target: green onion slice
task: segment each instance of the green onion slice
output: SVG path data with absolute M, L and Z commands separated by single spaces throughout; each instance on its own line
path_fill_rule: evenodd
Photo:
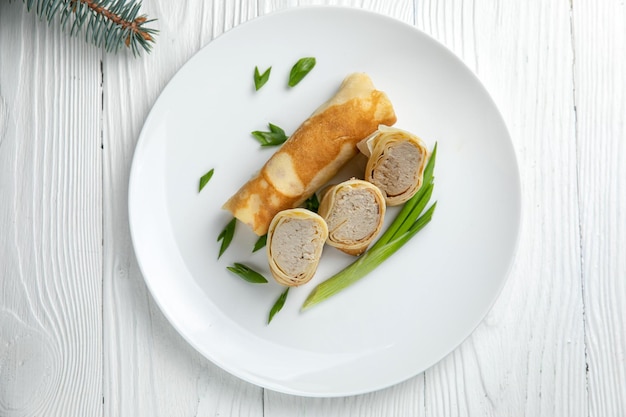
M 254 77 L 255 90 L 258 91 L 269 79 L 270 74 L 271 70 L 271 66 L 262 74 L 260 74 L 258 67 L 255 66 Z
M 199 185 L 198 192 L 200 192 L 210 180 L 212 178 L 214 171 L 214 169 L 211 169 L 201 177 L 199 181 Z
M 264 276 L 256 271 L 245 265 L 240 263 L 234 263 L 233 266 L 226 267 L 227 269 L 242 278 L 246 281 L 252 283 L 267 283 L 268 281 Z
M 278 313 L 283 307 L 285 303 L 289 290 L 290 287 L 287 287 L 285 291 L 280 295 L 272 307 L 269 313 L 268 320 L 268 324 L 271 322 L 276 313 Z
M 229 246 L 233 238 L 235 232 L 236 226 L 236 218 L 233 217 L 231 221 L 229 222 L 218 236 L 217 241 L 222 241 L 218 257 L 218 260 Z
M 316 59 L 313 57 L 305 57 L 300 59 L 295 63 L 290 72 L 288 84 L 291 87 L 293 87 L 299 83 L 314 67 L 316 63 Z
M 316 194 L 314 193 L 313 195 L 306 200 L 305 200 L 304 204 L 305 208 L 316 213 L 318 212 L 319 207 L 320 203 Z
M 266 246 L 267 236 L 267 234 L 260 236 L 255 243 L 254 247 L 252 252 L 255 252 L 261 249 Z
M 281 144 L 285 142 L 288 138 L 285 133 L 283 129 L 269 122 L 269 131 L 266 132 L 262 131 L 255 131 L 251 132 L 252 136 L 263 146 L 276 146 Z

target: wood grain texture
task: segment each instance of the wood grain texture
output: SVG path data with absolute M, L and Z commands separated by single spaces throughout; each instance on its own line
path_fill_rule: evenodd
M 165 319 L 148 292 L 134 256 L 128 225 L 128 180 L 135 144 L 148 113 L 161 91 L 174 74 L 191 56 L 212 39 L 235 25 L 256 15 L 256 10 L 247 7 L 248 2 L 189 2 L 184 6 L 179 3 L 163 0 L 145 2 L 142 11 L 158 20 L 158 47 L 150 54 L 136 60 L 124 54 L 105 56 L 103 60 L 104 116 L 103 136 L 104 158 L 103 174 L 104 216 L 104 269 L 103 273 L 104 333 L 104 411 L 106 416 L 233 416 L 259 416 L 262 412 L 262 389 L 233 377 L 206 360 L 184 341 Z
M 0 136 L 0 353 L 0 416 L 102 416 L 102 369 L 101 272 L 102 252 L 101 207 L 100 92 L 99 51 L 89 48 L 82 40 L 72 39 L 61 33 L 56 25 L 49 27 L 24 10 L 23 4 L 2 2 L 0 6 Z
M 626 63 L 624 59 L 626 47 L 626 7 L 623 1 L 609 1 L 598 4 L 581 1 L 573 3 L 572 26 L 575 54 L 575 72 L 576 128 L 579 167 L 577 181 L 579 196 L 583 278 L 582 283 L 585 311 L 586 348 L 588 369 L 589 416 L 626 416 L 626 256 L 626 128 L 624 122 L 626 111 Z

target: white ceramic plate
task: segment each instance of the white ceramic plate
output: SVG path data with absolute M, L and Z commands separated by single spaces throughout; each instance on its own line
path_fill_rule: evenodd
M 152 295 L 173 326 L 203 355 L 237 377 L 276 391 L 309 396 L 340 396 L 367 392 L 390 386 L 424 371 L 458 346 L 485 316 L 502 287 L 514 255 L 520 219 L 520 186 L 516 159 L 507 130 L 491 98 L 470 71 L 445 48 L 411 26 L 386 17 L 352 8 L 294 8 L 244 23 L 204 47 L 176 74 L 154 105 L 138 141 L 130 178 L 129 203 L 131 232 L 139 264 Z M 289 134 L 335 91 L 346 74 L 359 71 L 369 73 L 377 88 L 387 92 L 398 114 L 397 127 L 417 133 L 431 146 L 437 141 L 439 145 L 434 197 L 439 203 L 432 222 L 388 261 L 358 283 L 320 305 L 301 313 L 300 306 L 313 287 L 353 259 L 327 246 L 315 279 L 305 286 L 292 289 L 283 310 L 267 325 L 267 314 L 283 288 L 272 281 L 263 285 L 251 285 L 225 270 L 235 261 L 245 262 L 270 277 L 263 252 L 250 253 L 256 237 L 241 224 L 231 246 L 219 261 L 217 236 L 230 217 L 220 206 L 259 168 L 275 149 L 261 149 L 249 132 L 266 128 L 268 121 L 282 127 Z M 300 84 L 290 90 L 286 85 L 290 67 L 302 56 L 316 56 L 317 66 Z M 253 91 L 253 67 L 272 68 L 270 80 L 259 92 Z M 216 173 L 201 194 L 197 189 L 199 178 L 212 167 Z

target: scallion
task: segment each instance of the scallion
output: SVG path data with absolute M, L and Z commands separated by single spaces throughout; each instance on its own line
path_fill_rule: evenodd
M 234 265 L 227 267 L 228 270 L 239 276 L 246 281 L 252 283 L 267 283 L 268 281 L 264 276 L 256 271 L 245 265 L 240 263 L 234 263 Z
M 268 320 L 268 324 L 271 322 L 276 313 L 278 313 L 283 307 L 285 303 L 289 290 L 290 287 L 287 287 L 285 291 L 281 294 L 272 307 L 269 313 Z
M 251 132 L 252 136 L 263 146 L 276 146 L 281 144 L 285 142 L 288 138 L 285 133 L 283 129 L 271 123 L 268 124 L 269 130 L 268 132 L 261 131 L 255 131 Z
M 255 67 L 254 75 L 254 79 L 255 89 L 257 92 L 269 79 L 270 74 L 272 66 L 271 68 L 271 66 L 262 74 L 260 73 L 258 67 Z
M 211 169 L 201 177 L 199 181 L 199 185 L 198 192 L 200 192 L 210 180 L 212 178 L 214 171 L 214 169 Z
M 316 64 L 316 59 L 313 57 L 305 57 L 300 59 L 295 63 L 290 72 L 288 84 L 291 87 L 293 87 L 299 83 L 313 68 Z
M 218 258 L 219 259 L 228 247 L 232 240 L 235 232 L 236 226 L 236 218 L 233 217 L 231 221 L 229 222 L 218 236 L 217 241 L 221 241 L 221 245 L 219 253 Z
M 313 195 L 306 200 L 305 199 L 304 206 L 305 208 L 316 213 L 318 212 L 319 207 L 320 203 L 318 198 L 316 194 L 314 193 Z
M 252 252 L 255 252 L 261 249 L 266 246 L 267 236 L 267 234 L 260 236 L 255 243 L 254 247 Z

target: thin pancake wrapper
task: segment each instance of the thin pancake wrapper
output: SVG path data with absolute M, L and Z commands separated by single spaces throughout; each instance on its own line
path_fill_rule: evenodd
M 329 229 L 328 244 L 352 255 L 359 255 L 365 251 L 369 245 L 382 230 L 386 207 L 384 197 L 377 187 L 367 181 L 352 179 L 330 187 L 323 195 L 319 207 L 318 214 L 324 218 Z
M 309 281 L 315 274 L 322 252 L 324 244 L 328 236 L 328 228 L 323 218 L 314 212 L 305 209 L 298 208 L 281 211 L 273 219 L 268 229 L 266 249 L 270 270 L 277 283 L 288 286 L 299 286 Z
M 376 90 L 368 75 L 361 73 L 354 73 L 345 78 L 335 96 L 316 110 L 291 136 L 271 158 L 267 161 L 258 174 L 240 188 L 223 206 L 242 222 L 250 226 L 257 235 L 265 234 L 273 217 L 281 210 L 297 207 L 334 176 L 342 166 L 358 153 L 357 144 L 376 130 L 379 124 L 391 125 L 397 120 L 391 103 L 384 92 Z
M 422 184 L 424 171 L 428 157 L 428 149 L 424 142 L 414 134 L 397 128 L 381 125 L 376 132 L 357 145 L 368 158 L 365 170 L 364 179 L 375 185 L 382 191 L 388 206 L 396 206 L 404 203 L 408 200 L 418 191 Z

